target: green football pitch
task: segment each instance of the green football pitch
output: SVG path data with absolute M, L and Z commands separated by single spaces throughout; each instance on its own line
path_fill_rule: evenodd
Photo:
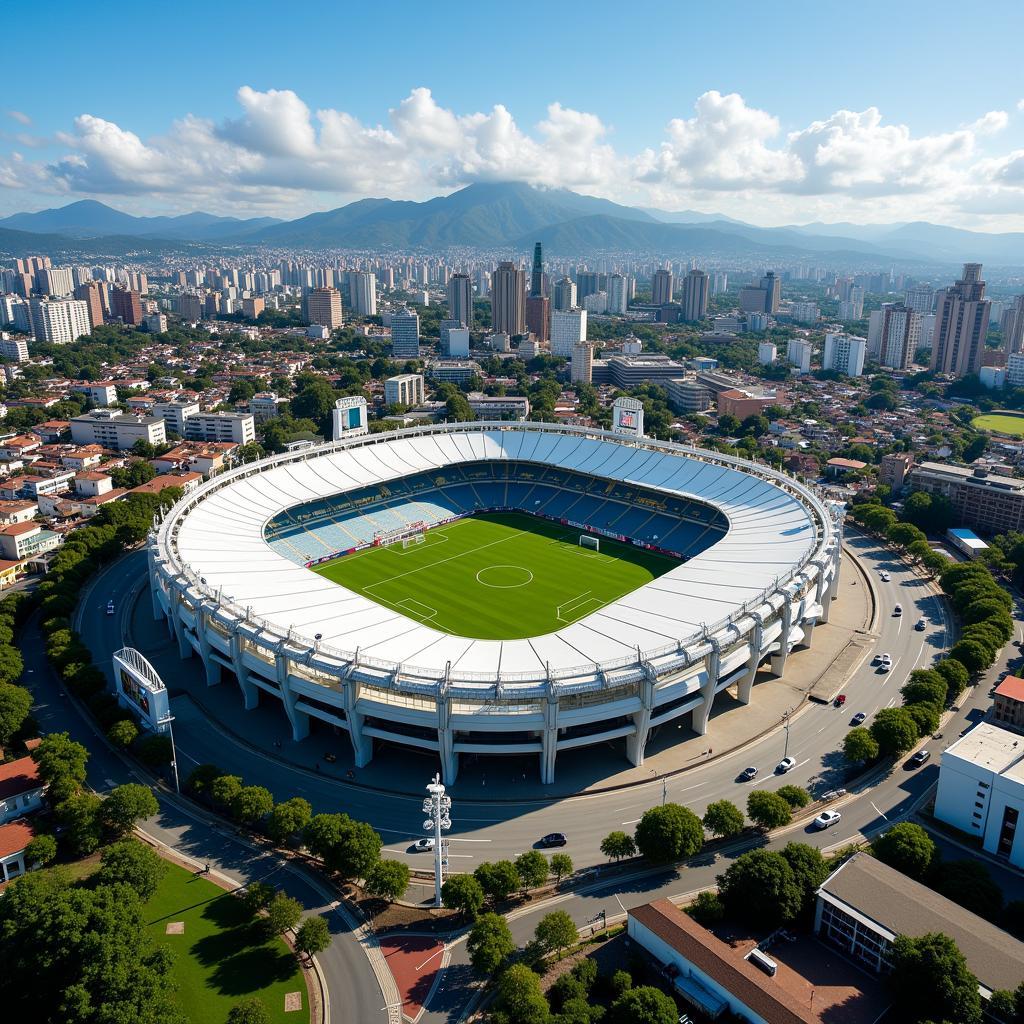
M 429 531 L 420 545 L 371 548 L 316 567 L 313 571 L 376 602 L 444 632 L 481 639 L 510 640 L 551 633 L 595 611 L 677 566 L 677 560 L 601 537 L 600 552 L 578 546 L 581 531 L 518 513 L 476 515 Z

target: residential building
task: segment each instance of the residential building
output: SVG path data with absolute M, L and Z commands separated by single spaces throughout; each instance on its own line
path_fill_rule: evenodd
M 917 285 L 905 291 L 904 305 L 911 310 L 923 316 L 931 313 L 934 308 L 936 294 L 934 289 L 926 285 Z
M 44 554 L 57 548 L 62 542 L 62 535 L 43 528 L 38 522 L 26 522 L 0 526 L 0 557 L 12 561 L 20 561 Z
M 46 785 L 40 776 L 35 762 L 29 755 L 0 765 L 0 824 L 6 823 L 15 819 L 42 809 Z
M 605 291 L 607 295 L 606 311 L 613 315 L 624 315 L 628 309 L 628 282 L 625 276 L 617 274 L 608 274 Z
M 781 279 L 777 277 L 774 271 L 768 271 L 760 280 L 760 288 L 765 291 L 766 297 L 763 313 L 774 314 L 778 312 L 781 300 Z
M 607 294 L 603 289 L 598 291 L 589 293 L 582 299 L 583 307 L 590 315 L 604 315 L 608 309 L 608 298 Z
M 571 359 L 573 348 L 579 343 L 587 340 L 587 310 L 578 308 L 567 310 L 554 310 L 551 314 L 551 328 L 550 347 L 552 355 Z
M 391 318 L 392 346 L 391 358 L 405 360 L 419 358 L 419 318 L 418 314 L 404 306 L 392 313 Z
M 347 276 L 351 307 L 354 314 L 363 317 L 377 315 L 377 302 L 376 277 L 374 273 L 364 272 L 349 272 Z
M 716 402 L 719 415 L 731 414 L 741 421 L 753 415 L 759 415 L 766 409 L 774 405 L 781 405 L 785 400 L 785 393 L 777 389 L 745 387 L 723 391 L 718 394 Z M 699 375 L 699 379 L 707 375 Z
M 941 495 L 950 501 L 957 519 L 967 526 L 990 533 L 1002 533 L 1024 529 L 1024 480 L 990 473 L 983 467 L 966 467 L 930 462 L 923 462 L 913 467 L 907 479 L 908 489 Z
M 474 319 L 473 312 L 473 295 L 472 282 L 468 274 L 462 273 L 455 273 L 449 280 L 447 288 L 447 298 L 449 319 L 457 321 L 467 328 L 472 331 Z
M 62 300 L 33 297 L 30 306 L 32 331 L 38 341 L 54 344 L 69 344 L 84 336 L 91 335 L 91 326 L 87 304 L 80 300 Z
M 492 275 L 491 289 L 492 315 L 492 327 L 495 332 L 506 333 L 512 336 L 520 335 L 526 332 L 525 308 L 526 294 L 526 273 L 510 261 L 501 261 Z
M 158 416 L 135 416 L 126 414 L 115 408 L 93 409 L 70 420 L 72 439 L 74 443 L 82 445 L 98 444 L 107 449 L 118 450 L 130 449 L 139 439 L 156 446 L 166 441 L 166 429 L 164 419 Z
M 423 374 L 405 374 L 388 378 L 384 383 L 384 398 L 386 406 L 399 405 L 413 408 L 422 404 L 425 400 L 425 386 Z
M 111 315 L 114 320 L 119 320 L 126 325 L 137 326 L 142 325 L 143 313 L 140 293 L 134 290 L 115 287 L 110 290 L 110 299 Z
M 279 416 L 280 407 L 286 400 L 280 397 L 274 391 L 258 392 L 250 398 L 248 404 L 248 410 L 253 416 L 256 424 L 261 424 Z
M 104 286 L 94 280 L 78 285 L 74 290 L 74 298 L 86 302 L 90 324 L 94 328 L 104 323 Z
M 0 882 L 10 881 L 22 875 L 28 870 L 39 865 L 28 865 L 25 860 L 25 852 L 36 834 L 32 825 L 23 819 L 0 825 Z
M 247 444 L 256 440 L 254 415 L 247 413 L 213 412 L 199 412 L 185 418 L 183 437 L 187 440 L 196 441 Z
M 109 406 L 116 403 L 118 395 L 116 382 L 92 382 L 73 385 L 72 390 L 78 393 L 83 393 L 94 406 Z
M 669 404 L 674 411 L 681 413 L 702 412 L 710 408 L 712 397 L 710 390 L 698 381 L 694 375 L 688 377 L 669 379 L 664 385 L 667 391 Z
M 1003 351 L 1007 353 L 1021 353 L 1024 349 L 1024 294 L 1015 297 L 1011 306 L 1004 311 L 1000 320 L 1001 332 L 1003 336 Z
M 72 294 L 74 287 L 74 281 L 71 267 L 42 267 L 36 273 L 37 290 L 44 296 L 63 297 Z
M 708 1019 L 716 1019 L 727 1013 L 734 1019 L 748 1021 L 752 1024 L 820 1024 L 821 1017 L 747 959 L 732 945 L 720 939 L 667 899 L 661 899 L 627 911 L 627 933 L 632 943 L 646 951 L 682 997 Z
M 911 366 L 920 340 L 920 315 L 901 303 L 887 303 L 882 307 L 878 341 L 878 360 L 881 365 L 893 369 L 905 370 Z
M 470 330 L 460 324 L 456 326 L 452 326 L 442 331 L 441 355 L 445 357 L 458 359 L 469 357 L 470 347 Z
M 789 340 L 787 346 L 787 361 L 794 366 L 803 374 L 810 372 L 811 360 L 813 351 L 813 347 L 810 341 L 795 338 Z
M 1006 383 L 1013 387 L 1020 387 L 1024 386 L 1024 352 L 1010 352 L 1007 357 L 1007 363 L 1006 370 L 1007 372 Z
M 167 433 L 176 435 L 180 438 L 185 437 L 185 422 L 190 417 L 196 415 L 200 412 L 200 406 L 198 402 L 186 399 L 153 403 L 152 414 L 163 419 Z
M 531 276 L 530 295 L 536 297 L 548 297 L 548 292 L 547 280 L 544 270 L 542 242 L 535 242 Z
M 1024 730 L 1024 679 L 1011 675 L 1006 675 L 998 685 L 993 695 L 993 704 L 992 713 L 995 723 L 1005 728 L 1019 730 Z
M 775 344 L 771 342 L 760 342 L 758 346 L 758 361 L 760 365 L 767 366 L 773 365 L 777 357 L 777 349 Z
M 555 283 L 553 291 L 552 311 L 566 311 L 577 307 L 577 286 L 569 277 L 565 276 Z
M 142 494 L 157 495 L 165 489 L 173 487 L 181 489 L 185 495 L 192 493 L 201 485 L 203 478 L 200 472 L 185 472 L 181 473 L 158 475 L 147 482 L 131 489 L 128 493 L 135 494 Z
M 891 946 L 899 934 L 914 938 L 938 932 L 952 939 L 966 960 L 969 971 L 978 979 L 980 995 L 987 1000 L 995 990 L 1016 986 L 1024 975 L 1024 943 L 931 889 L 865 852 L 857 852 L 832 873 L 818 889 L 814 930 L 824 942 L 832 944 L 873 972 L 886 973 L 891 969 Z
M 893 494 L 898 494 L 902 489 L 908 473 L 913 465 L 913 455 L 908 452 L 895 452 L 883 455 L 879 469 L 879 483 L 891 487 Z
M 710 289 L 709 276 L 705 271 L 698 269 L 692 269 L 682 280 L 680 303 L 682 308 L 681 316 L 684 321 L 693 322 L 701 320 L 706 316 Z
M 933 333 L 931 365 L 932 371 L 961 377 L 978 371 L 981 366 L 990 314 L 990 302 L 984 298 L 985 283 L 981 278 L 982 265 L 977 263 L 964 264 L 962 276 L 955 284 L 936 293 L 936 320 Z
M 759 332 L 766 331 L 769 326 L 769 317 L 767 313 L 756 311 L 752 311 L 746 314 L 746 332 Z
M 255 320 L 263 313 L 266 307 L 265 299 L 261 295 L 242 298 L 242 306 L 241 310 L 244 317 L 248 319 Z
M 547 344 L 549 340 L 550 306 L 550 299 L 546 296 L 539 296 L 531 295 L 525 299 L 525 318 L 526 330 L 535 336 L 538 341 L 542 346 Z
M 582 383 L 591 384 L 593 371 L 593 345 L 588 342 L 579 342 L 573 347 L 571 359 L 571 367 L 570 378 L 573 383 Z
M 861 376 L 863 369 L 867 345 L 864 338 L 842 333 L 826 333 L 822 364 L 824 370 L 832 370 L 853 377 Z
M 818 305 L 813 302 L 791 302 L 789 308 L 789 315 L 795 322 L 810 324 L 816 323 L 820 316 L 820 310 Z
M 0 340 L 0 356 L 4 359 L 19 363 L 28 361 L 29 357 L 28 342 L 23 339 L 13 339 L 3 336 Z
M 740 291 L 738 297 L 738 304 L 741 312 L 749 314 L 758 312 L 765 313 L 768 300 L 767 292 L 757 285 L 743 287 Z
M 306 322 L 311 325 L 317 325 L 327 328 L 330 332 L 341 327 L 344 323 L 341 294 L 337 288 L 332 287 L 312 288 L 305 297 L 306 314 Z
M 152 313 L 145 316 L 143 322 L 143 328 L 150 333 L 162 333 L 167 331 L 168 325 L 167 315 L 160 313 Z
M 674 280 L 671 270 L 662 268 L 655 271 L 652 280 L 652 305 L 659 306 L 670 304 L 673 300 Z

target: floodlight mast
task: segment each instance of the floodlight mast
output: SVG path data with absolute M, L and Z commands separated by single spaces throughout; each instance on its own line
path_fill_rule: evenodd
M 443 906 L 441 892 L 443 881 L 443 871 L 447 864 L 446 847 L 442 838 L 442 832 L 451 829 L 450 809 L 452 800 L 446 795 L 445 786 L 441 783 L 439 774 L 435 774 L 434 779 L 426 788 L 430 795 L 424 800 L 423 811 L 427 817 L 424 823 L 424 831 L 434 830 L 435 880 L 435 905 L 439 907 Z

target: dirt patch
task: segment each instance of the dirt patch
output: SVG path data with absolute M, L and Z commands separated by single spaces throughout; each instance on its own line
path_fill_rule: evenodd
M 344 895 L 353 903 L 378 934 L 394 930 L 444 934 L 453 931 L 465 923 L 461 913 L 445 908 L 432 908 L 395 904 L 367 895 L 358 885 L 348 885 L 343 888 Z

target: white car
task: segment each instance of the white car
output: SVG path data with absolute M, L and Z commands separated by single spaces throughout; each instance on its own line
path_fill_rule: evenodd
M 414 850 L 417 852 L 424 852 L 433 851 L 435 844 L 435 839 L 432 837 L 425 837 L 416 841 L 414 845 Z
M 891 577 L 889 572 L 883 570 L 880 575 L 881 580 L 884 582 L 890 582 Z
M 796 765 L 795 758 L 787 755 L 776 767 L 776 773 L 784 774 L 791 770 Z
M 838 823 L 841 819 L 841 815 L 839 812 L 825 810 L 814 819 L 814 826 L 820 830 L 826 829 Z

